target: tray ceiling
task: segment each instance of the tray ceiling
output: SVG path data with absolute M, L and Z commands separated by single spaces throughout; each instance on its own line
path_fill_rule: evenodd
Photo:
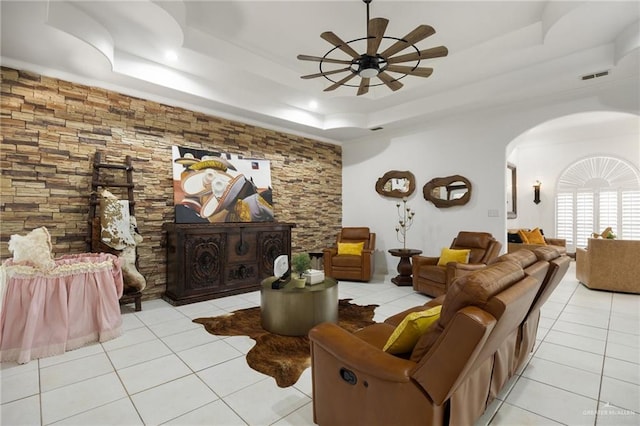
M 105 88 L 178 106 L 339 143 L 368 136 L 372 128 L 381 127 L 389 134 L 459 112 L 520 102 L 575 91 L 620 79 L 639 78 L 640 4 L 636 1 L 487 1 L 409 1 L 375 0 L 370 4 L 371 16 L 389 18 L 386 35 L 400 38 L 420 24 L 431 25 L 437 33 L 417 44 L 420 49 L 443 45 L 449 49 L 449 56 L 425 61 L 420 65 L 434 68 L 430 78 L 407 77 L 402 80 L 404 87 L 394 93 L 384 86 L 372 87 L 366 95 L 356 97 L 354 88 L 343 87 L 331 92 L 322 91 L 331 83 L 324 79 L 302 80 L 300 76 L 318 72 L 318 63 L 298 61 L 297 54 L 321 56 L 333 47 L 319 37 L 323 31 L 332 31 L 346 41 L 366 36 L 365 4 L 359 0 L 337 1 L 5 1 L 1 2 L 1 64 Z M 581 76 L 607 70 L 608 76 L 584 81 Z

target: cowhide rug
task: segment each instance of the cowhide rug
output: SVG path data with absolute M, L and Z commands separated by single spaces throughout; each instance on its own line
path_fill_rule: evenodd
M 192 322 L 202 324 L 209 333 L 217 335 L 228 336 L 246 335 L 256 341 L 255 345 L 247 354 L 246 359 L 249 366 L 255 370 L 273 377 L 279 387 L 287 387 L 295 384 L 304 370 L 310 366 L 310 344 L 308 336 L 282 336 L 264 330 L 261 325 L 260 307 L 254 307 L 235 311 L 230 315 L 206 318 L 196 318 Z M 339 301 L 338 316 L 338 325 L 347 330 L 353 332 L 368 325 L 373 324 L 374 309 L 380 305 L 370 305 L 362 306 L 350 303 L 350 299 L 343 299 Z

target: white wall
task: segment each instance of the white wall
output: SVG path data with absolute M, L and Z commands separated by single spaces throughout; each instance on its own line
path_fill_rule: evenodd
M 514 149 L 507 159 L 517 165 L 518 187 L 518 217 L 507 221 L 508 228 L 528 228 L 541 227 L 547 236 L 555 236 L 555 199 L 557 182 L 564 171 L 577 161 L 590 156 L 605 155 L 624 160 L 640 170 L 640 117 L 623 113 L 582 113 L 554 120 L 532 129 L 513 141 Z M 538 179 L 541 183 L 541 203 L 537 205 L 533 203 L 533 183 Z
M 388 254 L 387 249 L 399 247 L 395 231 L 397 220 L 396 199 L 383 197 L 375 192 L 375 182 L 388 170 L 409 170 L 416 176 L 416 192 L 409 199 L 409 206 L 416 211 L 415 223 L 408 234 L 407 247 L 421 249 L 425 255 L 437 256 L 442 247 L 448 246 L 459 230 L 473 230 L 490 232 L 505 244 L 507 227 L 505 189 L 505 173 L 508 145 L 528 130 L 550 120 L 580 112 L 620 110 L 637 114 L 640 110 L 639 101 L 633 94 L 638 92 L 638 83 L 633 80 L 614 86 L 592 86 L 590 92 L 579 95 L 575 93 L 567 94 L 551 99 L 536 99 L 525 105 L 508 105 L 501 108 L 453 115 L 435 122 L 425 123 L 417 129 L 407 130 L 405 136 L 389 138 L 373 133 L 370 139 L 346 143 L 343 147 L 343 226 L 369 226 L 377 235 L 376 271 L 380 274 L 394 274 L 399 260 Z M 443 177 L 456 174 L 463 175 L 471 181 L 474 190 L 468 205 L 443 209 L 439 209 L 423 198 L 422 187 L 434 177 Z M 517 154 L 519 180 L 524 186 L 534 173 L 532 167 L 524 165 L 524 150 Z M 520 220 L 543 222 L 548 229 L 546 216 L 538 218 L 536 209 L 530 211 L 525 202 Z M 551 182 L 565 161 L 558 160 L 549 174 L 541 174 L 539 180 Z M 568 148 L 564 153 L 559 152 L 553 155 L 574 154 L 576 159 L 585 156 Z M 552 204 L 543 191 L 542 209 Z M 533 194 L 519 189 L 521 202 Z M 637 147 L 624 152 L 638 157 Z M 489 210 L 498 210 L 499 217 L 489 217 Z M 606 144 L 601 148 L 608 153 Z

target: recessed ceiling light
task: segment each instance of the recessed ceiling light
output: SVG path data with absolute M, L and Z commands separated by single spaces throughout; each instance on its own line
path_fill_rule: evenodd
M 314 109 L 313 110 L 317 109 L 318 105 L 318 102 L 314 100 L 311 100 L 308 105 L 310 109 Z
M 170 50 L 165 52 L 165 58 L 170 61 L 174 61 L 178 59 L 178 57 L 175 51 Z

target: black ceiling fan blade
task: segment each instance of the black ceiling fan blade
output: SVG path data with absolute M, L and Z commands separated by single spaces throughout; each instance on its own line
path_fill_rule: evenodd
M 379 55 L 383 56 L 381 57 L 387 58 L 424 39 L 436 33 L 435 31 L 431 26 L 427 25 L 419 25 L 419 26 L 392 45 Z
M 384 18 L 374 18 L 369 21 L 368 26 L 367 53 L 367 55 L 371 56 L 375 56 L 376 54 L 385 32 L 389 21 Z
M 331 91 L 344 84 L 356 76 L 358 74 L 352 73 L 351 74 L 347 76 L 339 81 L 324 89 L 324 91 Z
M 355 59 L 359 58 L 360 54 L 357 52 L 350 46 L 339 37 L 332 32 L 328 31 L 321 34 L 321 38 L 322 38 L 341 50 Z
M 324 76 L 331 75 L 351 70 L 350 66 L 345 68 L 322 72 L 314 74 L 306 75 L 300 77 L 303 79 L 310 79 Z
M 437 47 L 395 57 L 388 58 L 386 63 L 390 64 L 425 59 L 441 57 L 448 55 L 448 48 L 442 46 Z
M 341 64 L 349 64 L 349 65 L 353 63 L 353 61 L 347 60 L 343 60 L 328 58 L 299 54 L 296 59 L 308 61 L 323 62 Z
M 389 87 L 392 91 L 396 91 L 403 87 L 403 84 L 384 72 L 380 72 L 377 77 L 384 82 L 383 83 Z
M 359 96 L 367 93 L 368 91 L 370 79 L 368 78 L 362 78 L 361 80 L 357 94 L 357 96 Z
M 396 65 L 387 65 L 386 71 L 401 73 L 414 76 L 424 77 L 428 77 L 433 73 L 433 68 L 420 67 L 416 67 Z

